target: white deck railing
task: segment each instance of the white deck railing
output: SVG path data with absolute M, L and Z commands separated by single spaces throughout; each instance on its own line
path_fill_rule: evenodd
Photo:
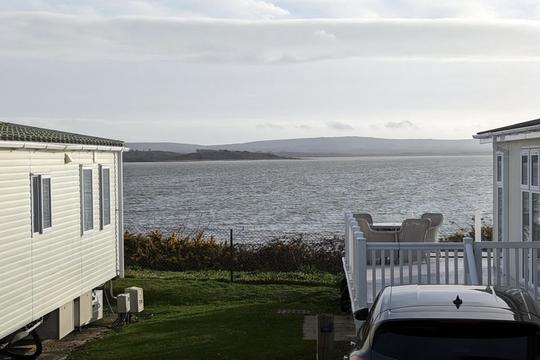
M 475 242 L 470 238 L 465 238 L 463 243 L 407 242 L 375 243 L 367 242 L 352 214 L 346 214 L 345 245 L 343 264 L 347 280 L 353 313 L 358 310 L 369 306 L 381 290 L 388 285 L 427 284 L 495 285 L 517 287 L 526 290 L 538 301 L 538 261 L 540 242 L 501 242 L 483 241 Z

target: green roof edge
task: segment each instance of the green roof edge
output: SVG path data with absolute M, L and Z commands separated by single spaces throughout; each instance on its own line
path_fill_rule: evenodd
M 125 142 L 118 140 L 104 138 L 67 132 L 37 127 L 6 122 L 0 122 L 0 141 L 36 142 L 47 143 L 70 144 L 104 146 L 117 147 L 124 147 Z

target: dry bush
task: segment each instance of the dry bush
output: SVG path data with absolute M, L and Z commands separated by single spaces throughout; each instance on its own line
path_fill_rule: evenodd
M 159 270 L 175 270 L 179 271 L 188 270 L 219 269 L 228 258 L 226 245 L 217 241 L 212 237 L 205 237 L 202 230 L 194 235 L 181 235 L 177 233 L 165 234 L 157 230 L 153 230 L 146 233 L 139 233 L 135 234 L 126 232 L 124 237 L 125 247 L 125 257 L 127 266 L 134 266 Z
M 334 238 L 305 242 L 301 234 L 282 236 L 263 243 L 253 243 L 235 244 L 234 249 L 234 254 L 231 258 L 231 249 L 227 243 L 218 241 L 212 236 L 206 234 L 202 231 L 189 235 L 183 235 L 176 233 L 165 234 L 156 230 L 145 233 L 125 233 L 125 259 L 127 266 L 160 270 L 173 270 L 177 271 L 192 270 L 228 270 L 232 269 L 238 271 L 316 271 L 337 272 L 341 271 L 341 260 L 342 240 Z
M 475 237 L 475 229 L 474 225 L 470 225 L 468 230 L 463 229 L 459 231 L 442 236 L 440 239 L 441 242 L 463 242 L 464 237 L 467 236 L 471 237 L 473 240 Z M 483 224 L 481 228 L 482 241 L 492 241 L 493 237 L 493 227 L 488 225 Z

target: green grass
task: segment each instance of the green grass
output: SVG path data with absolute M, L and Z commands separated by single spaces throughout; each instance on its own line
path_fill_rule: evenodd
M 117 292 L 127 286 L 139 286 L 144 288 L 146 313 L 154 313 L 153 317 L 127 326 L 120 332 L 114 332 L 72 354 L 71 359 L 220 359 L 224 360 L 261 359 L 314 359 L 316 342 L 302 340 L 302 329 L 303 315 L 292 314 L 284 315 L 276 313 L 280 309 L 308 310 L 314 314 L 324 312 L 339 313 L 338 276 L 324 273 L 236 273 L 236 283 L 228 283 L 228 272 L 175 272 L 133 271 L 124 279 L 114 281 Z M 342 355 L 344 347 L 342 343 L 337 355 Z

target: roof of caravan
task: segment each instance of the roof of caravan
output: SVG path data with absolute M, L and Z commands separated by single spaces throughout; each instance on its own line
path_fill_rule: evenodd
M 0 141 L 9 141 L 32 142 L 46 143 L 67 144 L 93 145 L 100 146 L 123 147 L 124 143 L 123 141 L 85 135 L 61 131 L 11 123 L 5 122 L 0 122 Z
M 532 130 L 539 130 L 535 128 L 540 126 L 540 119 L 536 119 L 534 120 L 526 121 L 502 127 L 496 128 L 489 130 L 479 132 L 473 137 L 478 138 L 482 138 L 490 136 L 495 136 L 502 132 L 510 132 L 514 133 L 524 132 Z

